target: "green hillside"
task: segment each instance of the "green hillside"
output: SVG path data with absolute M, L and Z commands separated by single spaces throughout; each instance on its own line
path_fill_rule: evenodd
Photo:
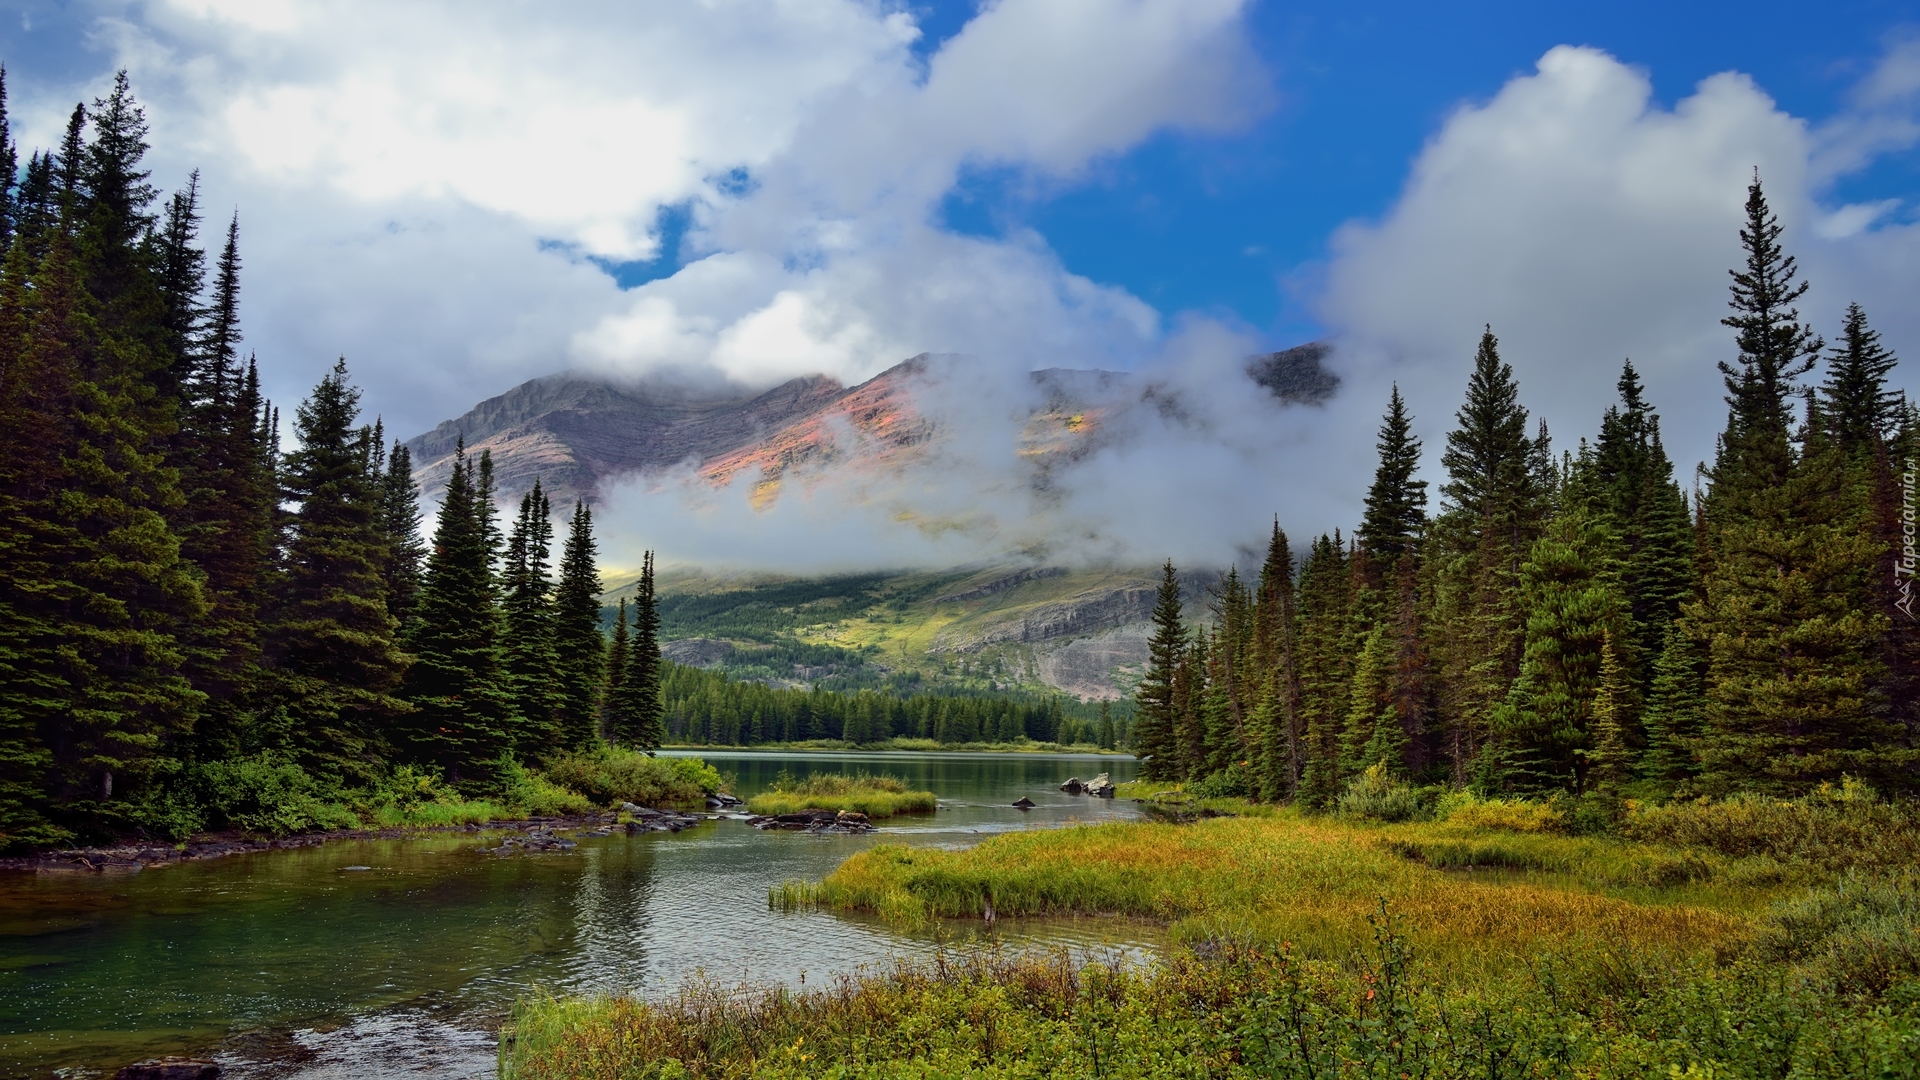
M 669 658 L 779 685 L 909 690 L 932 686 L 974 690 L 1062 690 L 1084 697 L 1109 697 L 1128 692 L 1137 674 L 1134 658 L 1154 583 L 1149 571 L 1126 568 L 1069 569 L 1000 566 L 942 571 L 918 571 L 801 578 L 764 574 L 716 574 L 693 570 L 664 571 L 658 578 L 659 608 Z M 633 579 L 615 579 L 604 600 L 610 605 L 633 594 Z

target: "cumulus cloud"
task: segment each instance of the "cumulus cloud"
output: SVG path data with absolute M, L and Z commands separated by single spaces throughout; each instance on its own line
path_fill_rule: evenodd
M 1395 205 L 1380 220 L 1347 225 L 1334 239 L 1320 310 L 1341 335 L 1355 382 L 1374 387 L 1390 377 L 1402 381 L 1430 439 L 1442 436 L 1460 394 L 1482 324 L 1491 323 L 1520 380 L 1523 401 L 1549 422 L 1564 447 L 1595 430 L 1624 358 L 1632 357 L 1665 417 L 1668 446 L 1683 471 L 1710 455 L 1725 412 L 1715 362 L 1734 355 L 1729 332 L 1723 326 L 1729 269 L 1741 261 L 1738 237 L 1747 183 L 1756 167 L 1814 289 L 1802 304 L 1803 316 L 1831 332 L 1848 300 L 1860 300 L 1894 346 L 1920 360 L 1920 331 L 1910 301 L 1916 281 L 1914 226 L 1898 224 L 1899 204 L 1827 208 L 1821 200 L 1840 146 L 1862 147 L 1870 120 L 1880 149 L 1896 145 L 1897 117 L 1912 118 L 1914 52 L 1899 43 L 1865 81 L 1849 111 L 1817 127 L 1785 113 L 1750 79 L 1734 72 L 1709 77 L 1670 110 L 1655 104 L 1648 75 L 1596 49 L 1558 47 L 1488 101 L 1458 108 L 1421 152 Z

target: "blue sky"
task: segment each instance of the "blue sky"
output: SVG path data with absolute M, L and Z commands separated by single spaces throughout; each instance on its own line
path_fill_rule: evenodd
M 1217 558 L 1201 539 L 1238 530 L 1251 500 L 1321 528 L 1350 523 L 1388 382 L 1403 386 L 1430 447 L 1442 437 L 1482 325 L 1493 324 L 1521 378 L 1523 398 L 1566 444 L 1592 430 L 1624 356 L 1643 370 L 1682 468 L 1711 454 L 1728 339 L 1719 324 L 1746 178 L 1759 166 L 1812 281 L 1805 317 L 1830 334 L 1846 301 L 1860 300 L 1896 351 L 1920 355 L 1920 21 L 1905 4 L 1379 4 L 1260 0 L 1001 0 L 997 4 L 758 0 L 658 6 L 591 0 L 557 6 L 422 0 L 25 0 L 0 6 L 0 45 L 22 142 L 46 146 L 76 99 L 94 97 L 124 65 L 153 121 L 155 181 L 172 188 L 199 167 L 212 217 L 239 210 L 247 268 L 243 320 L 274 397 L 292 401 L 343 353 L 391 430 L 418 432 L 526 379 L 559 371 L 758 386 L 820 371 L 853 383 L 924 350 L 974 356 L 982 401 L 1013 394 L 1033 367 L 1130 369 L 1193 396 L 1205 424 L 1167 436 L 1109 488 L 1084 477 L 1083 520 L 1107 505 L 1172 508 L 1151 550 Z M 1249 352 L 1328 338 L 1345 388 L 1324 410 L 1271 416 L 1243 411 L 1234 373 Z M 1212 513 L 1191 513 L 1191 476 L 1203 460 L 1227 482 Z M 960 486 L 978 496 L 997 482 L 984 474 Z

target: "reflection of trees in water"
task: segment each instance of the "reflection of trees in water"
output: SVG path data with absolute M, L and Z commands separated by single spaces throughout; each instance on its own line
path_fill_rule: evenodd
M 616 837 L 582 845 L 574 855 L 581 860 L 581 872 L 577 875 L 568 906 L 577 938 L 567 962 L 566 989 L 576 992 L 615 991 L 639 986 L 644 978 L 651 940 L 650 918 L 656 878 L 655 837 Z

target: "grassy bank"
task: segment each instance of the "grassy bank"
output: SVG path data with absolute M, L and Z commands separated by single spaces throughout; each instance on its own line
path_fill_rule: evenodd
M 674 744 L 667 749 L 694 751 L 867 752 L 882 751 L 925 753 L 941 752 L 1068 754 L 1093 754 L 1130 759 L 1134 756 L 1126 751 L 1104 750 L 1091 743 L 1066 744 L 1028 741 L 946 743 L 933 739 L 911 738 L 891 738 L 872 742 L 854 742 L 830 739 L 758 743 L 748 746 L 724 744 Z
M 1003 835 L 963 851 L 878 847 L 853 856 L 823 882 L 776 889 L 773 906 L 823 905 L 913 925 L 943 918 L 1114 913 L 1170 923 L 1176 949 L 1157 963 L 1115 968 L 1064 956 L 972 954 L 850 978 L 808 993 L 725 994 L 705 986 L 653 1006 L 622 998 L 526 1000 L 515 1012 L 502 1045 L 503 1077 L 939 1076 L 1632 1077 L 1920 1077 L 1920 883 L 1913 868 L 1920 818 L 1911 807 L 1856 796 L 1625 808 L 1612 835 L 1581 835 L 1559 807 L 1459 800 L 1411 822 L 1269 810 L 1267 816 L 1110 825 Z
M 883 818 L 902 813 L 933 813 L 937 800 L 931 791 L 912 791 L 899 778 L 858 773 L 853 775 L 835 774 L 816 774 L 799 781 L 785 776 L 777 780 L 773 790 L 753 796 L 747 804 L 752 813 L 770 815 L 787 814 L 812 809 L 857 812 L 872 818 Z
M 535 769 L 504 757 L 485 781 L 451 785 L 436 771 L 401 765 L 365 783 L 350 785 L 312 775 L 293 762 L 271 754 L 180 769 L 166 789 L 169 802 L 148 817 L 163 824 L 162 840 L 178 841 L 211 829 L 272 836 L 366 827 L 433 828 L 530 817 L 580 814 L 629 801 L 653 807 L 687 807 L 699 804 L 722 783 L 717 772 L 695 758 L 660 758 L 604 745 L 594 750 L 557 755 Z

